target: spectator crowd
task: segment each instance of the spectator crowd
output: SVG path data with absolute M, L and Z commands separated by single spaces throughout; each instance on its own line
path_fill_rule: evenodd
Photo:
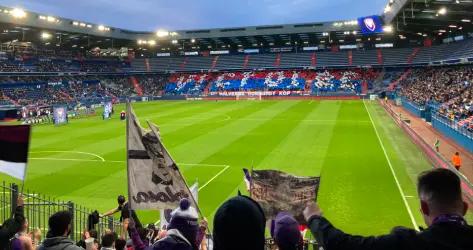
M 111 230 L 98 235 L 93 222 L 91 228 L 84 231 L 80 240 L 76 242 L 69 237 L 74 219 L 69 211 L 59 211 L 50 216 L 44 239 L 41 230 L 30 228 L 24 210 L 25 203 L 20 195 L 15 211 L 11 218 L 4 221 L 0 229 L 0 250 L 85 250 L 205 250 L 209 249 L 220 250 L 262 250 L 266 249 L 295 250 L 308 249 L 302 230 L 308 229 L 315 237 L 319 249 L 332 250 L 352 249 L 391 250 L 435 250 L 439 249 L 454 250 L 473 249 L 473 227 L 468 224 L 464 217 L 468 209 L 468 204 L 463 201 L 460 178 L 453 171 L 445 169 L 435 169 L 423 173 L 418 177 L 417 188 L 421 211 L 426 225 L 426 229 L 411 229 L 397 226 L 388 234 L 376 237 L 366 237 L 350 235 L 338 229 L 323 216 L 320 208 L 315 202 L 309 203 L 303 211 L 282 211 L 274 218 L 267 218 L 259 204 L 249 197 L 239 194 L 220 205 L 214 216 L 212 232 L 205 218 L 200 218 L 196 208 L 192 207 L 190 201 L 184 198 L 176 209 L 172 211 L 169 224 L 159 229 L 153 224 L 143 226 L 135 212 L 131 209 L 123 196 L 118 197 L 118 208 L 99 216 L 109 216 L 120 211 L 124 234 L 119 235 Z M 295 218 L 293 213 L 302 213 L 305 221 L 301 224 Z
M 416 69 L 411 72 L 410 76 L 400 82 L 401 94 L 419 106 L 424 106 L 428 104 L 432 104 L 438 108 L 438 113 L 443 116 L 453 121 L 461 122 L 473 116 L 473 67 L 469 66 L 457 66 L 453 67 L 447 67 L 425 68 Z M 473 130 L 473 123 L 466 123 L 462 126 Z

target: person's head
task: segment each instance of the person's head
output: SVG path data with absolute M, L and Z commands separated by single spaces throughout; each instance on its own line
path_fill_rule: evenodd
M 117 238 L 116 234 L 114 233 L 107 233 L 102 236 L 101 241 L 102 247 L 111 248 L 113 248 L 115 243 L 115 241 Z
M 27 231 L 28 227 L 28 221 L 25 216 L 20 215 L 16 215 L 14 218 L 15 224 L 16 225 L 15 230 L 16 233 L 23 232 Z
M 50 217 L 48 222 L 49 226 L 48 236 L 49 238 L 54 237 L 64 236 L 68 236 L 71 230 L 71 228 L 72 216 L 70 212 L 66 211 L 61 211 L 54 214 Z
M 124 196 L 123 195 L 119 195 L 117 199 L 118 204 L 121 206 L 125 203 L 126 200 Z
M 459 152 L 456 152 L 455 155 L 458 156 L 459 156 Z
M 171 214 L 171 220 L 167 228 L 169 230 L 176 229 L 192 244 L 193 248 L 197 248 L 197 244 L 196 240 L 199 227 L 198 222 L 198 214 L 195 208 L 192 207 L 190 201 L 185 198 L 180 201 L 179 207 L 174 210 Z
M 126 240 L 120 238 L 116 240 L 115 241 L 115 249 L 118 250 L 125 250 L 126 244 Z
M 287 212 L 280 212 L 276 217 L 271 226 L 271 234 L 279 250 L 297 250 L 302 249 L 303 243 L 302 235 L 299 230 L 299 224 L 291 214 Z
M 92 229 L 90 230 L 89 231 L 90 238 L 91 237 L 95 239 L 99 238 L 98 237 L 98 231 L 94 229 Z
M 418 193 L 421 204 L 421 211 L 424 217 L 426 224 L 430 226 L 435 218 L 441 215 L 451 214 L 464 216 L 466 214 L 468 207 L 467 203 L 463 201 L 462 197 L 461 182 L 459 177 L 453 172 L 447 169 L 435 169 L 422 173 L 418 178 Z
M 226 201 L 219 207 L 215 215 L 214 220 L 213 234 L 214 240 L 214 250 L 238 250 L 242 249 L 249 250 L 262 250 L 265 246 L 265 224 L 266 220 L 262 208 L 255 201 L 248 197 L 244 196 L 237 196 Z

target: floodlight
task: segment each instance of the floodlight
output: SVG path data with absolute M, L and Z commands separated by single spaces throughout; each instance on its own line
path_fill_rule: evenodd
M 41 38 L 45 40 L 49 39 L 53 36 L 51 34 L 46 32 L 42 32 L 41 34 Z
M 445 15 L 447 12 L 447 8 L 446 7 L 442 7 L 442 8 L 438 10 L 438 14 L 443 15 Z
M 388 26 L 384 26 L 383 29 L 384 32 L 387 33 L 392 33 L 393 31 L 393 26 L 389 25 Z
M 27 13 L 22 9 L 19 8 L 15 8 L 11 10 L 10 13 L 14 18 L 25 18 L 27 15 Z
M 157 36 L 160 37 L 165 37 L 169 36 L 169 32 L 165 30 L 158 30 L 156 33 Z

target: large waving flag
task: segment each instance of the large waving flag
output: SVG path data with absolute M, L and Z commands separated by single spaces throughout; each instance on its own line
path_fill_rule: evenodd
M 0 172 L 7 174 L 17 179 L 24 180 L 26 175 L 26 169 L 29 145 L 30 135 L 30 125 L 18 125 L 16 126 L 0 126 Z
M 316 200 L 320 182 L 320 177 L 298 177 L 280 171 L 272 170 L 254 170 L 250 172 L 244 168 L 245 178 L 245 182 L 247 182 L 250 190 L 251 197 L 260 204 L 265 214 L 267 219 L 274 219 L 278 213 L 284 211 L 291 212 L 300 223 L 305 223 L 302 213 L 308 202 L 312 202 Z
M 155 210 L 164 209 L 173 209 L 179 206 L 179 201 L 183 198 L 189 198 L 193 206 L 197 206 L 185 181 L 177 165 L 161 141 L 157 126 L 148 122 L 150 130 L 144 130 L 140 124 L 129 103 L 128 105 L 127 120 L 127 153 L 128 179 L 129 201 L 132 209 L 151 209 Z

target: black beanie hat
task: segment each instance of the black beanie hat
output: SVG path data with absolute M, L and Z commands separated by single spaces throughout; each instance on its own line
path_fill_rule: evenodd
M 265 224 L 266 220 L 263 211 L 257 202 L 246 196 L 238 196 L 228 200 L 220 206 L 215 215 L 214 220 L 213 235 L 214 239 L 214 250 L 239 250 L 243 249 L 248 250 L 263 250 L 265 245 Z

